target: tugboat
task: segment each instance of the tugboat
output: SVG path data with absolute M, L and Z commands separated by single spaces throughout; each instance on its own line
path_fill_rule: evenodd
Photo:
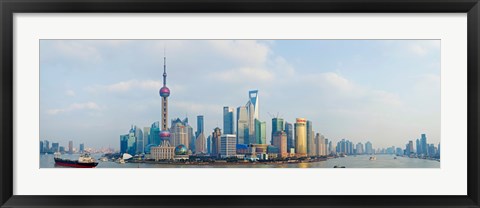
M 68 159 L 60 158 L 60 153 L 55 153 L 54 157 L 55 163 L 55 165 L 72 167 L 79 168 L 93 168 L 97 166 L 98 165 L 98 161 L 97 163 L 94 158 L 91 157 L 89 153 L 85 153 L 80 156 L 78 160 L 72 160 Z

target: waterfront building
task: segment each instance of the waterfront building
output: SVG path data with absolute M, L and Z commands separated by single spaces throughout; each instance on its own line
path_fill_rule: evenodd
M 195 137 L 197 137 L 202 133 L 204 133 L 204 116 L 202 115 L 198 115 L 197 118 L 197 131 L 195 133 Z
M 364 153 L 364 147 L 362 143 L 360 142 L 359 141 L 356 145 L 356 154 L 360 154 L 359 155 Z
M 396 155 L 398 156 L 402 156 L 403 155 L 403 151 L 402 148 L 398 147 L 396 149 Z
M 421 154 L 426 155 L 424 156 L 428 155 L 428 148 L 426 134 L 421 134 L 421 139 L 420 139 L 422 151 Z
M 65 149 L 65 147 L 61 146 L 59 148 L 59 152 L 63 154 L 66 152 Z
M 160 125 L 158 121 L 153 123 L 152 124 L 150 128 L 149 139 L 149 144 L 155 144 L 153 145 L 157 146 L 161 144 L 160 132 L 161 132 L 160 128 L 159 124 Z
M 256 140 L 255 144 L 266 144 L 266 122 L 261 122 L 260 120 L 256 119 L 255 120 L 255 136 Z
M 296 119 L 295 128 L 295 147 L 296 155 L 300 157 L 304 157 L 307 156 L 307 136 L 306 123 L 306 119 L 302 118 L 298 118 Z
M 212 154 L 210 155 L 217 157 L 220 155 L 221 135 L 222 135 L 221 130 L 220 128 L 216 127 L 213 132 L 212 135 Z
M 374 154 L 373 147 L 372 143 L 368 141 L 367 141 L 365 145 L 365 153 L 368 154 Z
M 224 134 L 234 134 L 234 109 L 230 107 L 226 106 L 224 106 L 223 109 L 223 130 Z
M 247 109 L 245 106 L 241 106 L 237 108 L 236 130 L 237 140 L 237 144 L 247 144 L 249 143 L 248 138 L 248 131 L 249 133 L 248 124 L 248 114 Z
M 315 136 L 315 142 L 316 146 L 315 151 L 316 149 L 315 155 L 318 156 L 323 156 L 327 155 L 327 148 L 325 142 L 325 137 L 319 133 L 318 132 Z M 308 123 L 307 124 L 308 126 Z
M 46 153 L 50 153 L 50 144 L 48 140 L 45 140 L 44 145 L 45 145 L 44 150 Z
M 278 117 L 276 118 L 272 118 L 272 125 L 271 140 L 271 144 L 273 144 L 273 138 L 275 133 L 279 131 L 284 131 L 284 120 L 282 118 L 278 118 Z
M 144 153 L 144 142 L 143 137 L 144 139 L 143 131 L 139 128 L 135 126 L 135 131 L 136 147 L 136 154 L 140 154 Z
M 146 146 L 150 144 L 151 140 L 150 142 L 150 127 L 144 127 L 143 130 L 143 134 L 144 150 Z
M 236 135 L 232 134 L 222 134 L 220 140 L 220 154 L 222 158 L 232 157 L 236 155 Z
M 120 135 L 120 153 L 122 153 L 122 154 L 127 152 L 128 150 L 128 142 L 129 134 L 124 134 L 126 135 Z
M 189 143 L 190 145 L 189 138 L 189 134 L 187 126 L 188 125 L 186 122 L 187 120 L 182 121 L 182 120 L 178 118 L 173 120 L 172 121 L 172 125 L 170 129 L 170 144 L 175 147 L 182 144 L 186 146 L 187 149 L 189 149 Z
M 45 152 L 44 148 L 44 144 L 43 141 L 40 141 L 39 146 L 40 144 L 40 150 L 39 148 L 40 154 L 44 154 Z
M 316 155 L 317 153 L 315 144 L 313 128 L 312 123 L 312 121 L 308 120 L 307 119 L 306 125 L 307 143 L 307 154 L 310 156 Z
M 212 154 L 212 138 L 210 134 L 209 137 L 208 135 L 206 142 L 207 140 L 207 152 L 208 154 Z
M 247 113 L 248 117 L 248 139 L 249 143 L 255 143 L 259 140 L 254 136 L 256 136 L 255 129 L 255 119 L 259 119 L 259 107 L 258 90 L 253 90 L 249 91 L 249 100 L 245 106 L 246 106 Z
M 202 154 L 207 153 L 206 142 L 205 136 L 204 135 L 202 131 L 197 137 L 195 142 L 195 153 L 198 154 Z
M 273 146 L 277 147 L 279 156 L 283 158 L 288 156 L 287 149 L 287 134 L 283 131 L 276 131 L 273 136 L 272 139 Z
M 328 149 L 327 154 L 331 154 L 335 153 L 335 148 L 333 143 L 331 142 L 333 141 L 329 141 L 328 145 Z
M 59 151 L 59 143 L 52 143 L 51 152 L 55 152 L 54 153 Z
M 85 149 L 84 145 L 82 142 L 79 146 L 79 153 L 84 153 Z
M 127 145 L 127 153 L 129 153 L 131 155 L 135 155 L 136 151 L 136 146 L 135 129 L 133 125 L 129 131 Z
M 68 152 L 69 154 L 73 154 L 74 153 L 73 150 L 73 141 L 69 141 L 68 149 L 69 147 Z
M 293 148 L 295 148 L 295 145 L 293 133 L 293 124 L 291 123 L 285 122 L 285 132 L 287 135 L 287 150 L 290 154 L 291 152 L 289 151 Z
M 421 144 L 419 139 L 416 139 L 416 153 L 417 155 L 421 155 L 422 153 L 422 149 Z
M 408 150 L 410 156 L 411 153 L 412 154 L 416 153 L 414 151 L 413 141 L 410 140 L 408 144 L 409 152 Z
M 170 145 L 169 141 L 167 140 L 163 140 L 162 144 L 159 146 L 155 146 L 151 147 L 150 152 L 150 157 L 156 161 L 161 160 L 169 160 L 174 159 L 175 153 L 175 147 Z

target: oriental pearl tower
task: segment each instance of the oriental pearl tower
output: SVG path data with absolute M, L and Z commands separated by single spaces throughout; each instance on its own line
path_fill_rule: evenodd
M 167 75 L 166 70 L 166 56 L 164 56 L 164 62 L 163 83 L 163 87 L 160 88 L 159 92 L 161 99 L 161 111 L 162 115 L 161 130 L 159 134 L 160 138 L 163 142 L 168 141 L 171 135 L 168 129 L 168 122 L 167 124 L 168 118 L 168 98 L 170 94 L 170 90 L 169 89 L 166 85 L 166 79 Z

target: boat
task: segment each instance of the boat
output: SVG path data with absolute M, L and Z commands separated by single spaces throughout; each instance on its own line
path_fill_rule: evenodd
M 376 160 L 376 158 L 377 157 L 373 156 L 368 159 L 370 160 Z
M 397 157 L 394 157 L 394 159 L 397 159 Z
M 81 168 L 93 168 L 97 166 L 98 165 L 98 161 L 97 163 L 94 158 L 91 157 L 89 153 L 85 153 L 79 156 L 78 160 L 73 160 L 62 158 L 59 156 L 62 154 L 58 153 L 55 153 L 54 155 L 55 165 L 72 167 Z
M 99 161 L 106 162 L 108 161 L 108 158 L 104 157 L 101 157 L 100 159 L 99 157 Z

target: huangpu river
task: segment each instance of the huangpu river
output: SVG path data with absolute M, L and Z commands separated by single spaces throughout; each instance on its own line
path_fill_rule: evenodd
M 396 157 L 393 155 L 376 155 L 376 160 L 369 160 L 370 156 L 368 155 L 359 155 L 357 156 L 352 156 L 329 159 L 325 161 L 306 163 L 274 164 L 265 164 L 261 163 L 236 165 L 192 165 L 170 164 L 129 163 L 121 164 L 108 161 L 106 162 L 98 161 L 99 163 L 96 168 L 332 168 L 335 166 L 344 166 L 347 168 L 440 168 L 440 162 L 433 160 L 420 159 L 416 158 Z M 40 168 L 68 168 L 70 167 L 56 166 L 55 164 L 53 155 L 49 154 L 50 155 L 40 155 Z M 78 159 L 79 155 L 77 154 L 63 154 L 61 158 Z M 101 156 L 101 154 L 92 154 L 93 157 L 98 160 Z

